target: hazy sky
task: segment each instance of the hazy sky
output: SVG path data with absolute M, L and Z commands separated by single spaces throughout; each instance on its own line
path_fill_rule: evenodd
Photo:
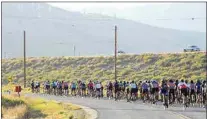
M 128 19 L 152 25 L 157 26 L 168 28 L 178 29 L 183 30 L 192 30 L 197 31 L 206 32 L 206 4 L 204 3 L 48 3 L 51 5 L 55 6 L 71 11 L 77 11 L 83 13 L 96 13 L 104 15 L 112 16 L 114 17 Z M 192 21 L 191 18 L 196 18 Z

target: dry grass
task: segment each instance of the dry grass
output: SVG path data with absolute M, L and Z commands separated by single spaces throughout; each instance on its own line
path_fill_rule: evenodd
M 8 119 L 23 119 L 28 110 L 28 107 L 25 105 L 19 105 L 17 106 L 8 108 L 2 107 L 3 118 Z
M 19 98 L 17 94 L 13 94 L 9 95 L 3 95 L 3 103 L 2 101 L 3 107 L 3 115 L 5 119 L 21 119 L 36 118 L 41 119 L 39 118 L 50 119 L 85 119 L 86 112 L 84 110 L 77 106 L 72 104 L 67 104 L 59 102 L 53 101 L 49 101 L 39 98 L 31 98 L 22 96 Z

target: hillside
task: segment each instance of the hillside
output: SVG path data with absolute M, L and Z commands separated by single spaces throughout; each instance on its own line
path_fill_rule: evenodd
M 118 29 L 118 48 L 128 53 L 135 53 L 137 54 L 147 52 L 170 52 L 181 51 L 189 45 L 197 45 L 203 50 L 206 48 L 205 44 L 206 34 L 201 32 L 182 31 L 170 29 L 156 27 L 129 20 L 122 19 L 99 15 L 89 14 L 83 14 L 76 12 L 72 12 L 50 6 L 50 5 L 42 3 L 2 3 L 2 53 L 6 52 L 11 57 L 23 57 L 23 30 L 26 30 L 27 50 L 27 56 L 30 57 L 53 56 L 73 56 L 73 46 L 76 45 L 76 55 L 80 53 L 81 56 L 95 55 L 99 54 L 110 55 L 114 52 L 114 25 L 117 25 Z
M 154 79 L 161 80 L 163 77 L 177 79 L 194 79 L 192 80 L 201 79 L 206 79 L 206 57 L 205 53 L 193 53 L 171 54 L 154 54 L 132 55 L 122 55 L 118 56 L 117 64 L 118 70 L 118 80 L 131 80 Z M 55 80 L 59 79 L 72 80 L 79 80 L 77 79 L 86 80 L 99 80 L 103 81 L 110 80 L 114 80 L 114 57 L 99 57 L 46 57 L 36 58 L 32 57 L 27 59 L 27 77 L 28 81 L 35 80 L 45 81 L 46 80 Z M 3 83 L 7 83 L 6 79 L 12 76 L 15 77 L 14 81 L 23 82 L 23 59 L 16 58 L 14 59 L 2 60 L 2 75 Z

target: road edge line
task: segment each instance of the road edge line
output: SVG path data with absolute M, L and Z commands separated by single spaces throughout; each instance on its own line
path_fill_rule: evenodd
M 58 102 L 62 102 L 63 103 L 72 105 L 77 106 L 84 110 L 85 111 L 87 115 L 86 116 L 87 118 L 85 119 L 97 119 L 98 117 L 98 112 L 95 110 L 89 107 L 84 106 L 72 103 L 67 101 L 68 102 L 64 102 L 60 100 L 54 100 L 52 101 Z

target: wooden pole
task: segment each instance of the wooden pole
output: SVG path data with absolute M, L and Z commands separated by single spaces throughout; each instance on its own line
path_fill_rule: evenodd
M 115 67 L 114 65 L 115 73 L 115 80 L 117 80 L 117 65 L 116 67 L 117 63 L 117 26 L 115 26 Z
M 26 88 L 26 32 L 24 30 L 24 88 Z

